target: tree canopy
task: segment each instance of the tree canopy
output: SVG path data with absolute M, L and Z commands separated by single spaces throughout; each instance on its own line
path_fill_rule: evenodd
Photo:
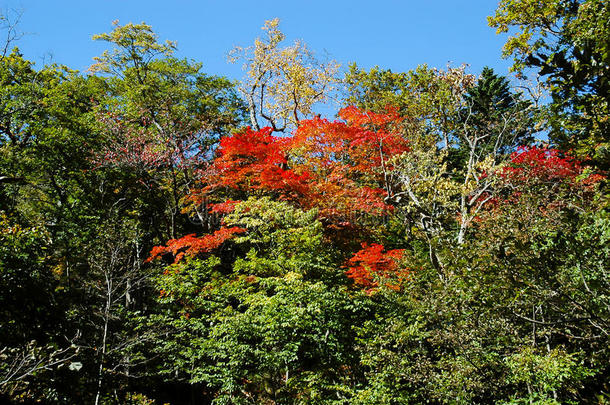
M 522 84 L 487 67 L 476 73 L 465 66 L 439 68 L 422 65 L 404 73 L 352 64 L 342 72 L 337 62 L 318 59 L 302 40 L 284 47 L 278 19 L 268 20 L 252 47 L 234 49 L 233 57 L 244 62 L 246 77 L 240 82 L 205 73 L 203 63 L 176 57 L 177 43 L 160 40 L 150 25 L 114 22 L 110 32 L 93 36 L 107 47 L 85 74 L 60 65 L 37 66 L 14 47 L 16 26 L 7 24 L 8 39 L 0 58 L 0 402 L 16 404 L 398 404 L 421 403 L 482 404 L 607 404 L 610 400 L 610 216 L 608 204 L 608 44 L 610 40 L 608 3 L 600 0 L 501 0 L 490 24 L 509 36 L 504 49 L 519 77 L 539 74 L 551 101 L 541 104 Z M 320 104 L 329 109 L 337 103 L 335 116 L 317 114 Z

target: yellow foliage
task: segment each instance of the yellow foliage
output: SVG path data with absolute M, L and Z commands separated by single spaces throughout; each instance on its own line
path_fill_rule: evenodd
M 266 33 L 265 37 L 256 39 L 253 46 L 245 48 L 236 46 L 231 52 L 229 58 L 232 63 L 243 59 L 246 76 L 241 85 L 241 90 L 248 101 L 252 126 L 256 129 L 260 128 L 258 121 L 261 118 L 276 131 L 287 131 L 296 128 L 300 120 L 313 116 L 313 106 L 317 103 L 326 101 L 339 82 L 337 75 L 340 66 L 336 61 L 319 62 L 303 41 L 296 41 L 291 46 L 280 47 L 286 36 L 279 30 L 279 19 L 266 21 L 262 29 Z

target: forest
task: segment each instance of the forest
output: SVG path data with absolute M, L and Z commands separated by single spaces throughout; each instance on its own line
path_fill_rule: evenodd
M 0 58 L 0 403 L 15 404 L 549 404 L 610 404 L 610 70 L 610 3 L 606 0 L 501 0 L 487 23 L 505 39 L 503 54 L 512 61 L 512 73 L 506 77 L 489 68 L 472 73 L 467 66 L 432 67 L 424 64 L 403 73 L 380 67 L 369 69 L 321 58 L 302 41 L 288 42 L 276 18 L 265 22 L 258 38 L 229 52 L 231 61 L 245 67 L 242 81 L 205 73 L 201 62 L 176 57 L 177 43 L 161 39 L 147 23 L 115 23 L 93 38 L 106 48 L 85 72 L 57 64 L 37 65 L 18 50 L 19 24 L 3 13 Z

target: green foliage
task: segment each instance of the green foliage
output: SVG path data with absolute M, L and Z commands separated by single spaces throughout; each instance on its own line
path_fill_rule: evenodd
M 162 302 L 182 306 L 179 318 L 169 314 L 162 322 L 171 329 L 172 339 L 165 342 L 167 372 L 180 372 L 192 382 L 203 382 L 219 391 L 216 403 L 236 403 L 271 400 L 289 404 L 296 394 L 306 402 L 344 395 L 341 383 L 352 371 L 344 366 L 353 362 L 350 335 L 351 327 L 360 316 L 353 308 L 359 304 L 351 299 L 338 277 L 324 276 L 332 264 L 323 243 L 322 226 L 316 219 L 316 211 L 303 212 L 283 202 L 252 198 L 236 205 L 234 212 L 225 218 L 226 225 L 238 225 L 247 229 L 246 235 L 235 238 L 230 249 L 248 253 L 227 263 L 217 256 L 171 265 L 158 279 Z
M 180 158 L 185 159 L 185 154 L 207 150 L 215 138 L 239 126 L 244 112 L 243 104 L 238 98 L 232 82 L 222 77 L 205 75 L 201 70 L 202 64 L 172 56 L 177 45 L 170 41 L 159 43 L 149 24 L 129 24 L 122 26 L 115 22 L 112 33 L 95 35 L 93 39 L 107 42 L 113 46 L 112 51 L 105 51 L 89 69 L 95 73 L 112 73 L 107 80 L 111 93 L 110 108 L 101 108 L 101 114 L 120 115 L 129 125 L 124 131 L 133 131 L 143 127 L 159 136 L 161 141 L 169 142 L 169 148 L 176 148 Z
M 27 398 L 41 398 L 56 392 L 49 379 L 59 367 L 66 366 L 77 350 L 62 339 L 62 334 L 66 332 L 57 321 L 61 319 L 65 308 L 60 299 L 58 275 L 48 263 L 48 258 L 45 251 L 48 236 L 41 228 L 28 228 L 20 226 L 9 219 L 4 212 L 0 212 L 0 324 L 0 393 Z M 29 381 L 35 376 L 40 377 L 35 380 Z
M 348 92 L 346 102 L 367 110 L 379 112 L 385 111 L 387 107 L 396 108 L 403 116 L 408 117 L 406 128 L 407 135 L 412 136 L 422 131 L 432 133 L 448 145 L 448 139 L 456 128 L 453 118 L 461 106 L 461 99 L 465 92 L 475 84 L 476 80 L 474 76 L 465 73 L 465 66 L 454 68 L 448 67 L 446 71 L 422 65 L 411 71 L 404 73 L 396 73 L 376 67 L 367 72 L 358 68 L 356 64 L 352 64 L 346 74 L 345 80 Z
M 124 26 L 120 26 L 117 19 L 112 23 L 115 28 L 111 33 L 98 34 L 93 36 L 93 40 L 99 40 L 109 42 L 115 44 L 117 48 L 110 51 L 106 51 L 99 57 L 94 58 L 98 62 L 91 67 L 91 71 L 95 72 L 100 71 L 106 73 L 112 73 L 119 74 L 124 71 L 125 67 L 134 68 L 135 73 L 141 82 L 145 81 L 146 71 L 142 72 L 140 68 L 145 66 L 159 56 L 170 57 L 176 49 L 176 42 L 168 41 L 162 44 L 158 42 L 158 36 L 153 32 L 152 27 L 144 23 L 138 24 L 129 23 Z
M 556 399 L 552 398 L 552 393 L 571 381 L 578 381 L 594 373 L 582 365 L 577 357 L 578 353 L 568 354 L 559 349 L 554 349 L 549 352 L 544 352 L 537 355 L 531 347 L 526 347 L 504 359 L 509 369 L 508 381 L 518 384 L 527 385 L 530 399 L 535 397 L 537 402 L 559 403 Z
M 504 47 L 504 56 L 514 56 L 513 70 L 521 71 L 526 68 L 536 69 L 544 78 L 553 98 L 550 107 L 552 132 L 550 137 L 564 148 L 574 149 L 579 156 L 591 158 L 598 165 L 607 168 L 610 161 L 608 116 L 610 112 L 610 84 L 607 73 L 610 63 L 610 49 L 609 45 L 610 31 L 610 7 L 605 0 L 554 0 L 541 2 L 534 0 L 506 0 L 500 2 L 495 16 L 489 18 L 490 25 L 497 28 L 498 33 L 512 32 Z
M 117 138 L 123 140 L 128 131 L 116 134 L 108 130 L 109 119 L 103 113 L 106 108 L 118 113 L 116 122 L 128 128 L 141 129 L 153 103 L 162 130 L 195 131 L 212 139 L 240 121 L 238 103 L 229 80 L 200 73 L 198 64 L 172 59 L 151 59 L 147 83 L 134 83 L 134 66 L 124 67 L 125 76 L 100 77 L 84 76 L 63 67 L 49 66 L 37 70 L 15 50 L 0 60 L 2 83 L 0 110 L 0 205 L 13 227 L 35 230 L 40 237 L 35 243 L 7 236 L 2 263 L 5 309 L 2 324 L 15 326 L 1 330 L 0 349 L 3 355 L 2 393 L 9 393 L 15 401 L 94 402 L 96 395 L 101 399 L 116 386 L 126 387 L 129 379 L 144 374 L 144 367 L 134 369 L 134 364 L 148 363 L 151 350 L 144 344 L 149 338 L 150 331 L 133 327 L 155 300 L 147 291 L 151 286 L 148 275 L 141 270 L 146 251 L 171 235 L 172 229 L 193 226 L 179 211 L 179 195 L 161 181 L 163 176 L 100 162 L 99 157 L 116 147 Z M 5 386 L 4 375 L 20 378 L 18 383 Z M 68 360 L 82 364 L 80 371 L 68 367 Z M 19 373 L 14 373 L 14 364 L 21 364 Z M 138 50 L 145 53 L 150 44 Z
M 485 67 L 475 86 L 470 87 L 464 95 L 464 103 L 458 114 L 457 121 L 462 125 L 457 125 L 457 146 L 454 150 L 450 150 L 450 160 L 453 166 L 459 169 L 467 166 L 471 151 L 477 156 L 492 156 L 495 161 L 505 158 L 519 146 L 528 145 L 532 140 L 532 134 L 535 130 L 532 104 L 524 100 L 522 94 L 511 91 L 508 79 L 494 73 L 493 69 Z
M 307 212 L 299 210 L 284 202 L 275 202 L 265 197 L 260 199 L 251 198 L 245 202 L 238 204 L 233 212 L 224 219 L 225 223 L 230 226 L 239 226 L 247 229 L 247 235 L 236 238 L 235 243 L 241 247 L 250 249 L 244 258 L 238 258 L 234 265 L 235 272 L 242 274 L 253 274 L 259 276 L 283 276 L 289 273 L 294 273 L 307 278 L 319 278 L 328 270 L 329 258 L 329 252 L 324 247 L 322 225 L 317 219 L 317 213 L 314 209 Z
M 8 327 L 2 329 L 0 340 L 3 344 L 15 344 L 28 342 L 35 335 L 44 336 L 46 318 L 52 310 L 52 306 L 45 307 L 45 303 L 50 303 L 54 301 L 53 297 L 54 291 L 50 286 L 56 285 L 55 277 L 44 265 L 45 257 L 44 248 L 46 240 L 44 233 L 41 229 L 31 228 L 24 228 L 10 221 L 4 212 L 0 212 L 0 273 L 2 289 L 0 300 L 2 311 L 2 324 Z M 30 326 L 30 322 L 35 326 L 35 330 Z

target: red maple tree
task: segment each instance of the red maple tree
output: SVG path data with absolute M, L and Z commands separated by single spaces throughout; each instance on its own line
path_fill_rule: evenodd
M 392 157 L 409 151 L 409 143 L 399 129 L 402 119 L 394 110 L 382 114 L 363 111 L 350 106 L 339 112 L 339 120 L 334 121 L 318 118 L 302 121 L 293 137 L 273 136 L 271 128 L 264 128 L 258 131 L 247 128 L 221 140 L 216 151 L 216 157 L 210 165 L 199 171 L 200 183 L 192 189 L 186 200 L 191 207 L 205 204 L 209 212 L 222 215 L 231 212 L 237 202 L 253 194 L 263 194 L 291 202 L 304 209 L 317 209 L 320 217 L 327 226 L 349 229 L 353 224 L 350 219 L 361 214 L 382 216 L 393 208 L 384 201 L 391 192 Z M 188 235 L 183 238 L 169 241 L 166 246 L 154 248 L 152 258 L 171 252 L 179 260 L 185 256 L 208 252 L 218 247 L 235 233 L 244 231 L 236 228 L 222 228 L 213 234 L 200 237 Z M 399 251 L 383 252 L 373 245 L 378 257 L 375 266 L 367 276 L 357 270 L 351 270 L 350 276 L 365 286 L 372 283 L 372 274 L 389 273 Z M 354 260 L 364 259 L 366 253 L 360 253 Z M 369 261 L 367 266 L 375 263 Z

